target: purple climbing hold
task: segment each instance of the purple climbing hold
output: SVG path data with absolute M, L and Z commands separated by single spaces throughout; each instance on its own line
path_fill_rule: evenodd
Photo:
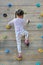
M 4 12 L 3 17 L 7 17 L 7 14 L 5 13 Z

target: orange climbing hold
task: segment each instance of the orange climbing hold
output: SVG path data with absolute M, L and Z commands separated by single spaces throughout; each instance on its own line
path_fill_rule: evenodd
M 40 16 L 43 17 L 43 12 L 42 13 L 41 11 Z
M 43 51 L 43 49 L 38 49 L 38 52 L 42 53 Z

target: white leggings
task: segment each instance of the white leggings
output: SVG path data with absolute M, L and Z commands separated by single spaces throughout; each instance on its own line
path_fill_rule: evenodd
M 16 34 L 16 35 L 17 47 L 18 53 L 21 53 L 21 37 L 24 36 L 25 36 L 25 40 L 28 40 L 28 32 L 27 31 L 23 31 Z

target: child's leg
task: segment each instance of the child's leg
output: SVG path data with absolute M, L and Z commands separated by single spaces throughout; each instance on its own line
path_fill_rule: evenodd
M 29 33 L 26 31 L 24 31 L 25 37 L 25 43 L 28 47 L 29 45 L 29 38 L 28 40 L 29 37 Z
M 25 32 L 24 30 L 25 40 L 28 40 L 29 36 L 29 34 L 26 30 Z
M 24 30 L 21 34 L 21 35 L 25 35 L 25 43 L 28 47 L 29 43 L 29 38 L 28 40 L 29 36 L 29 33 L 28 32 Z
M 20 40 L 19 35 L 16 39 L 17 43 L 17 47 L 18 53 L 21 53 L 21 38 Z
M 18 54 L 18 58 L 22 58 L 21 46 L 21 38 L 20 34 L 18 35 L 16 35 L 17 46 Z

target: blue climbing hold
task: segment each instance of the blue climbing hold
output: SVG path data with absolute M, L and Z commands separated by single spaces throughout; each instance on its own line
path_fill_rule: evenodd
M 10 53 L 10 51 L 11 50 L 7 49 L 6 48 L 5 53 Z
M 42 5 L 39 3 L 37 3 L 36 6 L 39 7 Z
M 42 24 L 40 23 L 38 24 L 37 25 L 38 30 L 39 29 L 42 28 Z
M 43 39 L 43 36 L 40 37 Z
M 5 64 L 0 64 L 3 65 Z
M 12 4 L 10 3 L 9 2 L 8 7 L 12 7 Z
M 40 62 L 36 62 L 36 65 L 41 65 L 41 63 Z
M 3 65 L 5 64 L 0 64 Z

